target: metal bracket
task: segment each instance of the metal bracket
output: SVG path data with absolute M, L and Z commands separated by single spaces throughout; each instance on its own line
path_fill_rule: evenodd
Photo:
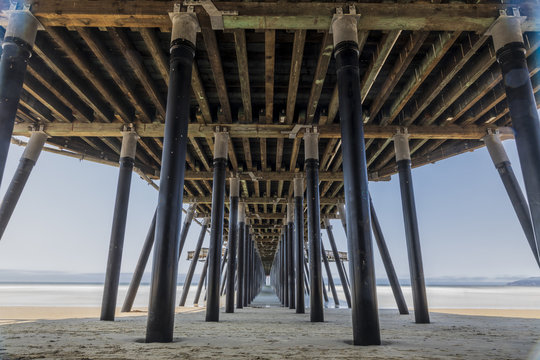
M 212 29 L 217 30 L 224 30 L 223 16 L 234 16 L 238 15 L 238 11 L 223 11 L 219 10 L 211 0 L 186 0 L 182 3 L 186 6 L 202 6 L 203 8 L 208 14 L 210 18 Z
M 517 18 L 521 24 L 528 18 L 525 16 L 521 16 L 519 8 L 515 7 L 512 7 L 512 15 L 508 15 L 507 10 L 503 9 L 499 9 L 499 16 L 490 26 L 485 33 L 485 35 L 492 35 L 492 30 L 499 21 L 504 18 Z
M 300 130 L 313 127 L 313 125 L 305 125 L 297 124 L 289 131 L 281 131 L 282 134 L 288 134 L 288 138 L 293 139 L 295 139 L 300 131 Z
M 248 172 L 248 174 L 250 177 L 252 181 L 259 181 L 257 180 L 262 179 L 262 177 L 256 177 L 254 173 L 255 172 Z
M 357 14 L 355 5 L 349 5 L 348 8 L 349 13 L 344 13 L 343 8 L 341 7 L 337 7 L 336 9 L 336 13 L 333 15 L 331 23 L 332 24 L 337 18 L 348 16 L 356 18 L 357 24 L 361 18 L 361 14 Z M 330 34 L 334 33 L 333 32 L 332 25 L 331 25 L 329 31 Z

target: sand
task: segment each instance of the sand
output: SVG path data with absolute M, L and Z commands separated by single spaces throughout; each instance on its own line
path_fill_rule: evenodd
M 337 359 L 532 359 L 538 358 L 533 353 L 540 336 L 540 322 L 537 311 L 522 311 L 509 318 L 513 311 L 503 310 L 451 309 L 446 311 L 461 311 L 469 315 L 431 313 L 432 325 L 416 325 L 412 315 L 399 316 L 395 310 L 381 310 L 380 315 L 383 346 L 358 347 L 351 345 L 351 314 L 349 309 L 325 309 L 325 323 L 310 323 L 308 314 L 297 314 L 292 310 L 279 307 L 242 309 L 233 314 L 220 313 L 220 323 L 206 323 L 204 308 L 183 308 L 176 314 L 175 342 L 167 344 L 146 344 L 140 342 L 145 334 L 146 314 L 145 310 L 118 316 L 116 322 L 102 322 L 98 320 L 99 308 L 69 308 L 5 307 L 0 309 L 0 359 L 10 359 L 234 359 L 328 358 Z M 489 315 L 472 317 L 471 313 Z M 516 315 L 531 316 L 528 320 Z

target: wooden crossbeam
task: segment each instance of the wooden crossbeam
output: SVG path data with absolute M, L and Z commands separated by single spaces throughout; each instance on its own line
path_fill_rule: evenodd
M 266 30 L 265 33 L 265 113 L 266 123 L 272 123 L 274 114 L 274 79 L 275 57 L 276 38 L 276 34 L 275 30 Z
M 460 2 L 443 4 L 419 2 L 415 3 L 355 3 L 357 13 L 362 14 L 358 25 L 361 30 L 386 30 L 469 31 L 484 32 L 499 15 L 499 10 L 512 8 L 515 4 L 498 4 L 494 3 L 470 4 Z M 134 27 L 155 27 L 170 29 L 171 25 L 168 13 L 173 11 L 175 1 L 154 1 L 120 2 L 81 0 L 77 1 L 67 0 L 46 1 L 26 0 L 31 6 L 31 10 L 44 26 Z M 222 17 L 225 29 L 243 28 L 248 29 L 301 29 L 326 30 L 330 29 L 332 17 L 338 7 L 347 8 L 351 3 L 337 2 L 297 2 L 214 2 L 219 10 L 238 11 L 238 15 L 227 15 Z M 540 22 L 536 15 L 537 4 L 531 1 L 518 3 L 521 14 L 527 17 L 522 26 L 526 32 L 540 28 Z M 208 16 L 202 7 L 194 7 L 199 16 Z M 7 14 L 2 14 L 0 25 L 5 26 L 7 22 Z
M 469 126 L 463 127 L 455 125 L 450 125 L 445 127 L 433 126 L 410 126 L 406 128 L 397 125 L 380 126 L 367 124 L 364 128 L 366 138 L 379 138 L 384 139 L 389 138 L 397 133 L 406 129 L 411 139 L 479 139 L 483 137 L 488 129 L 497 129 L 497 126 Z M 120 136 L 124 124 L 116 123 L 73 123 L 67 124 L 54 122 L 44 125 L 44 130 L 51 136 L 71 137 L 76 136 L 93 136 L 116 137 Z M 287 138 L 292 129 L 292 125 L 268 124 L 220 124 L 219 126 L 227 130 L 232 138 Z M 132 125 L 140 137 L 163 137 L 164 124 L 154 123 L 149 124 L 136 122 Z M 212 137 L 217 124 L 205 125 L 192 123 L 188 125 L 189 137 Z M 339 124 L 333 124 L 318 127 L 320 138 L 340 138 L 341 134 Z M 13 135 L 29 136 L 31 128 L 30 124 L 20 123 L 15 125 Z M 500 127 L 499 132 L 512 134 L 511 128 Z M 298 133 L 296 139 L 301 139 L 303 133 Z
M 240 83 L 243 108 L 245 119 L 248 123 L 252 122 L 252 111 L 249 76 L 245 30 L 239 29 L 233 31 L 238 68 Z
M 245 171 L 236 173 L 242 181 L 261 181 L 265 180 L 272 181 L 276 181 L 280 180 L 285 181 L 292 181 L 298 174 L 297 172 L 281 171 L 282 172 L 268 171 Z M 210 168 L 206 171 L 195 171 L 187 170 L 185 174 L 185 179 L 192 180 L 213 180 L 213 173 Z M 321 171 L 318 178 L 322 181 L 343 181 L 343 176 L 342 172 Z M 235 175 L 231 173 L 230 176 Z
M 288 200 L 283 198 L 265 197 L 249 197 L 245 198 L 242 198 L 241 201 L 247 204 L 252 205 L 266 204 L 267 205 L 275 204 L 286 205 Z M 212 204 L 212 196 L 203 196 L 194 198 L 188 197 L 183 197 L 183 203 Z M 344 202 L 344 198 L 328 197 L 321 197 L 321 205 L 333 205 Z M 285 214 L 279 214 L 279 219 L 283 218 Z M 227 204 L 230 200 L 226 197 L 225 201 Z
M 319 55 L 308 102 L 305 121 L 309 124 L 312 124 L 317 110 L 324 82 L 333 51 L 333 43 L 332 36 L 329 32 L 325 32 L 322 41 Z

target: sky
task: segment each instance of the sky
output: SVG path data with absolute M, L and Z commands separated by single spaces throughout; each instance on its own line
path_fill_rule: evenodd
M 496 170 L 484 148 L 412 170 L 425 274 L 426 278 L 455 277 L 522 278 L 540 275 L 522 230 Z M 31 175 L 0 244 L 0 270 L 52 271 L 76 273 L 104 273 L 106 265 L 118 173 L 117 168 L 43 152 Z M 370 182 L 370 191 L 399 278 L 408 279 L 408 264 L 398 178 L 395 174 L 390 182 Z M 157 191 L 133 173 L 122 265 L 122 273 L 133 272 L 157 202 Z M 14 172 L 24 148 L 11 145 L 0 193 L 2 198 Z M 188 267 L 185 252 L 194 248 L 201 227 L 193 222 L 179 266 L 179 273 L 185 273 Z M 514 140 L 507 140 L 504 144 L 517 176 L 523 186 Z M 346 239 L 340 221 L 332 220 L 334 232 L 339 250 L 347 250 Z M 377 278 L 385 278 L 384 269 L 377 250 L 375 256 Z M 325 248 L 330 249 L 326 231 L 322 231 Z M 208 234 L 202 246 L 208 246 Z M 146 270 L 151 270 L 151 259 Z

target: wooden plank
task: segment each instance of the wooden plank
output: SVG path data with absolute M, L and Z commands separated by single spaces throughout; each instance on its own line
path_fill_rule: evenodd
M 85 80 L 81 78 L 80 74 L 72 70 L 65 59 L 59 57 L 57 54 L 50 50 L 51 48 L 50 44 L 38 39 L 33 49 L 34 54 L 38 56 L 55 74 L 59 77 L 91 108 L 95 115 L 100 121 L 109 122 L 114 121 L 114 114 L 111 110 L 108 104 L 106 104 L 93 88 L 89 87 Z
M 124 55 L 128 63 L 143 86 L 143 87 L 156 108 L 158 113 L 165 119 L 166 107 L 166 102 L 163 96 L 160 92 L 155 82 L 152 78 L 149 72 L 145 66 L 139 53 L 132 44 L 124 30 L 120 28 L 110 27 L 109 26 L 108 31 L 118 48 Z
M 265 33 L 265 111 L 266 123 L 270 124 L 273 122 L 274 100 L 274 76 L 275 56 L 275 52 L 276 34 L 275 30 L 266 30 Z
M 252 122 L 252 110 L 250 89 L 250 85 L 248 63 L 245 30 L 241 29 L 233 30 L 233 32 L 235 43 L 236 56 L 238 67 L 243 107 L 246 122 Z
M 426 55 L 420 64 L 394 101 L 390 107 L 390 111 L 388 117 L 384 122 L 390 125 L 423 83 L 435 67 L 442 59 L 450 48 L 461 34 L 460 32 L 448 33 L 449 32 L 439 35 L 438 39 Z
M 332 35 L 325 31 L 322 42 L 319 55 L 308 102 L 305 121 L 308 124 L 312 124 L 317 110 L 324 82 L 333 51 L 333 42 Z
M 112 90 L 96 67 L 91 64 L 89 60 L 70 37 L 65 32 L 60 29 L 54 28 L 45 28 L 54 41 L 59 44 L 63 51 L 68 55 L 70 59 L 81 72 L 84 76 L 101 94 L 106 102 L 108 102 L 114 110 L 121 118 L 125 122 L 133 121 L 133 109 L 130 109 Z
M 494 126 L 469 126 L 463 127 L 456 125 L 450 125 L 445 127 L 435 126 L 410 126 L 406 128 L 411 139 L 479 139 L 483 137 L 488 129 L 500 129 L 498 131 L 512 133 L 511 129 Z M 76 136 L 98 136 L 117 137 L 121 135 L 123 124 L 117 123 L 95 123 L 53 123 L 45 125 L 45 131 L 51 136 L 71 137 Z M 286 138 L 292 126 L 273 124 L 240 124 L 236 123 L 223 126 L 232 138 Z M 399 131 L 403 131 L 405 127 L 393 125 L 384 126 L 372 125 L 365 125 L 365 138 L 389 139 Z M 133 126 L 140 137 L 163 137 L 164 124 L 158 123 L 146 123 L 134 122 Z M 188 125 L 189 137 L 202 137 L 213 136 L 215 125 L 203 125 L 192 123 Z M 339 124 L 334 124 L 318 127 L 320 138 L 340 138 L 341 134 Z M 20 123 L 15 125 L 13 134 L 25 136 L 29 134 L 26 124 Z M 303 134 L 299 134 L 294 140 L 301 141 Z
M 299 174 L 298 172 L 280 171 L 281 172 L 267 171 L 258 171 L 254 169 L 253 171 L 246 170 L 237 172 L 231 171 L 229 176 L 238 175 L 241 181 L 245 181 L 249 182 L 254 181 L 277 181 L 281 180 L 286 181 L 293 181 L 295 177 Z M 185 174 L 185 179 L 201 181 L 204 180 L 213 180 L 213 173 L 211 170 L 203 171 L 199 170 L 195 171 L 191 171 L 187 170 Z M 320 171 L 319 175 L 320 181 L 343 181 L 343 176 L 342 172 L 326 171 Z M 281 198 L 281 195 L 277 196 Z
M 362 79 L 361 84 L 361 101 L 364 102 L 376 79 L 378 75 L 385 63 L 387 58 L 392 50 L 395 44 L 401 33 L 401 30 L 393 30 L 383 35 L 382 39 L 378 45 L 373 60 L 370 65 Z
M 162 49 L 160 44 L 156 33 L 154 29 L 148 28 L 138 28 L 138 30 L 145 43 L 148 48 L 151 55 L 158 70 L 166 84 L 168 85 L 169 81 L 169 63 L 166 55 Z
M 465 65 L 476 53 L 489 37 L 476 35 L 467 35 L 467 41 L 460 43 L 461 51 L 454 53 L 444 65 L 439 73 L 435 74 L 436 76 L 431 84 L 421 97 L 412 103 L 410 108 L 408 111 L 411 115 L 404 120 L 404 125 L 409 125 L 413 123 L 449 83 Z
M 286 111 L 286 121 L 288 125 L 293 123 L 296 104 L 297 91 L 300 78 L 303 55 L 306 36 L 306 30 L 296 30 L 294 36 L 293 49 L 292 53 L 289 80 L 287 100 Z M 280 160 L 278 167 L 278 169 L 281 163 Z
M 209 28 L 203 27 L 201 31 L 203 35 L 204 40 L 216 87 L 221 107 L 221 111 L 224 117 L 225 122 L 230 123 L 232 122 L 232 118 L 230 105 L 228 96 L 227 87 L 225 81 L 221 59 L 216 37 L 214 30 Z
M 92 29 L 79 27 L 76 30 L 97 58 L 125 96 L 129 99 L 131 104 L 145 122 L 150 122 L 153 120 L 153 116 L 150 111 L 144 105 L 144 100 L 137 94 L 135 90 L 126 80 L 125 76 L 122 76 L 122 70 L 117 63 L 113 61 L 109 51 L 105 47 L 103 43 L 99 39 L 99 34 L 92 30 Z
M 457 30 L 483 32 L 492 24 L 501 9 L 511 8 L 515 4 L 494 4 L 484 3 L 478 4 L 454 3 L 442 4 L 419 2 L 417 3 L 355 3 L 357 13 L 363 14 L 358 24 L 361 30 L 396 30 L 453 31 Z M 136 27 L 156 27 L 170 29 L 171 25 L 168 13 L 173 11 L 174 1 L 157 1 L 118 2 L 82 0 L 77 1 L 67 0 L 45 1 L 29 0 L 32 11 L 42 24 L 47 26 Z M 297 2 L 215 2 L 219 10 L 238 11 L 238 16 L 223 16 L 225 28 L 278 29 L 312 29 L 329 30 L 332 17 L 337 7 L 347 7 L 350 3 L 338 2 Z M 540 28 L 540 22 L 536 16 L 537 3 L 524 1 L 519 4 L 521 14 L 527 17 L 522 27 L 527 31 Z M 202 16 L 206 16 L 206 12 L 200 7 L 194 9 Z M 8 16 L 3 15 L 0 22 L 5 26 Z
M 190 141 L 195 150 L 196 154 L 197 154 L 199 159 L 207 171 L 210 171 L 212 167 L 209 164 L 203 151 L 196 138 L 189 136 Z
M 419 31 L 409 35 L 409 38 L 405 46 L 401 49 L 398 60 L 395 62 L 393 67 L 387 76 L 381 88 L 378 92 L 369 109 L 369 122 L 373 122 L 384 104 L 397 84 L 429 34 L 429 32 Z
M 252 160 L 249 138 L 245 137 L 242 138 L 242 142 L 244 153 L 244 157 L 246 164 L 247 169 L 250 171 L 254 170 L 253 169 Z
M 250 197 L 241 200 L 249 205 L 269 205 L 276 204 L 286 206 L 288 199 L 282 198 L 277 199 L 272 197 Z M 199 197 L 192 198 L 188 197 L 184 197 L 183 202 L 188 203 L 211 204 L 212 200 L 211 196 Z M 338 198 L 324 197 L 320 199 L 320 205 L 334 205 L 339 203 L 343 203 L 344 198 Z M 276 219 L 283 219 L 284 214 L 280 214 Z M 229 198 L 225 197 L 225 203 L 229 203 Z M 260 214 L 262 216 L 264 215 Z

